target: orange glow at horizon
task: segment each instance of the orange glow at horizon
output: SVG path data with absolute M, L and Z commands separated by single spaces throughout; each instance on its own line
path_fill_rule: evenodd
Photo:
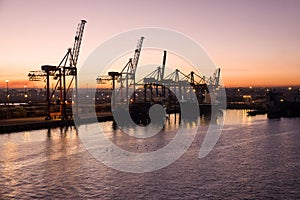
M 289 86 L 300 86 L 300 82 L 296 82 L 293 80 L 298 80 L 298 74 L 294 73 L 289 74 L 286 78 L 280 74 L 267 76 L 266 74 L 256 75 L 258 74 L 248 74 L 241 76 L 239 76 L 234 73 L 230 74 L 231 73 L 222 72 L 221 68 L 221 78 L 225 87 L 247 87 L 251 86 L 256 87 L 266 87 Z M 10 79 L 8 84 L 10 88 L 24 88 L 25 84 L 29 88 L 45 88 L 46 83 L 43 81 L 29 81 L 25 79 Z M 96 84 L 96 80 L 94 85 L 98 88 L 111 88 L 111 83 L 108 82 L 107 84 L 103 85 Z M 0 89 L 6 89 L 6 84 L 5 79 L 0 79 Z M 86 84 L 79 86 L 81 88 L 87 88 Z M 93 87 L 90 84 L 89 87 Z

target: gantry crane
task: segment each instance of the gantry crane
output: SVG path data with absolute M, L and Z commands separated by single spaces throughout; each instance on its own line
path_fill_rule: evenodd
M 78 25 L 75 37 L 73 48 L 67 49 L 67 52 L 61 61 L 58 66 L 46 65 L 41 66 L 41 71 L 31 71 L 28 75 L 30 81 L 36 81 L 43 80 L 46 76 L 46 87 L 47 93 L 46 97 L 47 107 L 47 115 L 46 119 L 50 119 L 54 116 L 58 116 L 62 119 L 66 119 L 67 117 L 66 107 L 67 103 L 67 95 L 74 81 L 75 82 L 76 98 L 78 98 L 77 93 L 78 95 L 77 88 L 78 88 L 77 83 L 77 63 L 78 59 L 83 35 L 84 27 L 87 21 L 82 19 Z M 59 106 L 60 104 L 60 112 L 52 114 L 50 110 L 51 104 L 51 99 L 55 93 L 57 89 L 60 91 Z M 56 84 L 50 96 L 50 76 L 53 76 L 53 79 L 56 80 Z M 69 75 L 71 79 L 68 83 L 67 78 Z
M 136 83 L 135 76 L 137 67 L 140 55 L 144 37 L 141 37 L 138 41 L 135 51 L 133 60 L 130 58 L 128 62 L 125 66 L 120 73 L 120 81 L 121 85 L 120 88 L 120 92 L 121 102 L 123 98 L 122 90 L 125 86 L 125 100 L 127 103 L 129 99 L 129 87 L 133 86 L 133 92 L 135 92 L 135 81 Z M 134 97 L 135 99 L 135 94 Z
M 148 99 L 146 95 L 150 93 L 150 101 L 156 100 L 162 102 L 166 101 L 171 95 L 170 89 L 172 89 L 175 94 L 180 97 L 179 101 L 191 100 L 192 92 L 196 94 L 199 104 L 203 102 L 208 91 L 212 92 L 219 87 L 220 68 L 216 69 L 212 76 L 208 78 L 204 76 L 199 75 L 192 70 L 189 74 L 185 74 L 177 69 L 165 77 L 164 76 L 164 71 L 166 59 L 166 51 L 164 51 L 163 64 L 162 66 L 157 67 L 157 69 L 147 75 L 143 78 L 137 82 L 137 85 L 144 86 L 144 102 Z M 148 93 L 147 90 L 151 90 Z M 155 93 L 152 92 L 155 91 Z
M 108 76 L 106 75 L 102 75 L 97 78 L 97 83 L 100 84 L 106 84 L 108 80 L 109 81 L 112 81 L 113 89 L 115 89 L 115 82 L 117 79 L 119 83 L 120 81 L 120 88 L 118 92 L 119 92 L 121 102 L 123 101 L 128 102 L 129 98 L 129 88 L 132 87 L 134 92 L 135 90 L 136 83 L 135 76 L 136 72 L 140 55 L 144 37 L 142 37 L 138 40 L 133 59 L 131 57 L 129 60 L 122 70 L 120 71 L 122 72 L 113 72 L 115 71 L 108 72 Z M 113 106 L 115 103 L 115 92 L 113 92 Z M 124 92 L 124 88 L 125 90 L 125 94 L 123 94 Z
M 142 79 L 137 82 L 137 84 L 141 84 L 154 83 L 159 84 L 163 81 L 164 77 L 165 68 L 167 53 L 167 51 L 164 51 L 163 58 L 163 64 L 161 66 L 157 67 L 157 69 L 147 75 Z

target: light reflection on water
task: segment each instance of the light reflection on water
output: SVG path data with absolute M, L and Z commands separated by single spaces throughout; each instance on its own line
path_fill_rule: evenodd
M 266 113 L 265 115 L 249 116 L 247 116 L 247 112 L 250 110 L 228 110 L 226 111 L 225 124 L 227 125 L 231 125 L 238 124 L 236 125 L 247 124 L 253 124 L 254 122 L 257 123 L 260 121 L 266 121 L 267 117 Z
M 240 110 L 227 110 L 224 130 L 216 146 L 208 156 L 202 159 L 198 159 L 199 148 L 203 140 L 209 122 L 206 118 L 188 125 L 194 127 L 197 122 L 201 124 L 199 132 L 189 150 L 177 161 L 168 167 L 152 173 L 138 174 L 125 173 L 110 169 L 97 161 L 87 152 L 82 144 L 74 127 L 40 130 L 0 135 L 0 199 L 12 197 L 24 199 L 35 198 L 64 198 L 71 199 L 86 198 L 109 199 L 180 199 L 184 198 L 189 199 L 264 199 L 268 198 L 287 199 L 299 199 L 300 195 L 300 118 L 273 120 L 267 120 L 265 115 L 246 117 L 246 111 Z M 128 150 L 138 152 L 153 151 L 166 145 L 174 136 L 179 125 L 172 115 L 170 122 L 161 133 L 147 139 L 136 139 L 123 133 L 110 122 L 101 123 L 101 127 L 105 132 L 108 138 L 121 147 Z M 82 128 L 89 129 L 89 125 L 83 125 Z

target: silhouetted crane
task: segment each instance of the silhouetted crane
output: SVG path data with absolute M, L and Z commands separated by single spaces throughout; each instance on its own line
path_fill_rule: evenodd
M 58 66 L 46 65 L 41 66 L 41 71 L 30 71 L 28 75 L 30 81 L 38 81 L 42 80 L 46 78 L 46 85 L 47 95 L 46 99 L 47 105 L 47 115 L 46 119 L 50 119 L 54 116 L 59 116 L 62 120 L 67 118 L 66 108 L 67 100 L 67 95 L 73 82 L 75 82 L 76 98 L 77 100 L 77 88 L 78 90 L 77 81 L 77 63 L 78 59 L 83 35 L 84 27 L 87 22 L 86 20 L 82 20 L 78 25 L 75 37 L 73 48 L 68 48 L 67 52 L 61 61 Z M 59 106 L 60 104 L 60 112 L 56 113 L 51 113 L 50 109 L 51 105 L 51 97 L 55 94 L 56 90 L 60 90 Z M 56 80 L 56 84 L 50 96 L 50 76 L 53 76 L 53 79 Z M 67 76 L 71 76 L 71 80 L 67 84 Z

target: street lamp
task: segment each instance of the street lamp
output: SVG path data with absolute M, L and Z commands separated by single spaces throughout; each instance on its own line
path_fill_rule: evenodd
M 9 80 L 5 80 L 6 84 L 6 91 L 7 103 L 9 100 L 9 85 L 8 87 Z
M 25 83 L 24 88 L 24 97 L 27 98 L 28 97 L 26 89 L 27 89 L 27 85 Z

